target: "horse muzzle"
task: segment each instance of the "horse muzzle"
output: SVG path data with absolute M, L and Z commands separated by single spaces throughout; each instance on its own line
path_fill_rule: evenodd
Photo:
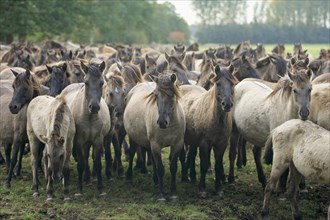
M 308 108 L 303 108 L 299 110 L 299 115 L 300 119 L 304 121 L 307 120 L 310 112 Z
M 17 114 L 21 109 L 22 108 L 21 105 L 14 104 L 10 104 L 9 107 L 10 112 L 13 114 Z
M 167 120 L 157 120 L 157 123 L 160 129 L 166 129 L 168 125 L 168 124 Z
M 89 112 L 92 114 L 97 114 L 99 112 L 100 108 L 100 106 L 98 105 L 94 105 L 90 104 L 88 108 L 89 108 Z
M 221 102 L 221 104 L 223 111 L 228 112 L 230 112 L 232 107 L 233 107 L 233 103 L 231 102 L 223 102 L 225 101 Z

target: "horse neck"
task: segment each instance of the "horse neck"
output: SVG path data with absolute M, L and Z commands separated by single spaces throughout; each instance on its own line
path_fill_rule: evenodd
M 292 92 L 291 93 L 289 97 L 283 97 L 283 95 L 281 91 L 277 92 L 272 98 L 272 103 L 273 104 L 269 105 L 272 110 L 270 116 L 272 122 L 271 125 L 271 129 L 274 128 L 288 120 L 298 118 L 298 109 L 295 105 L 294 98 Z
M 218 89 L 216 84 L 214 84 L 209 90 L 205 92 L 205 94 L 202 98 L 204 99 L 204 103 L 208 103 L 209 107 L 209 109 L 213 114 L 213 118 L 215 119 L 219 119 L 223 117 L 225 113 L 222 109 L 221 106 L 221 100 L 218 99 Z

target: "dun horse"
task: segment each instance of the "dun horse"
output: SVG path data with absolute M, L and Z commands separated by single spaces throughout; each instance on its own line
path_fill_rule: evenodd
M 195 159 L 197 151 L 197 147 L 199 147 L 201 166 L 201 175 L 199 185 L 199 190 L 202 197 L 206 197 L 205 182 L 206 173 L 210 163 L 210 150 L 213 146 L 215 157 L 215 169 L 216 173 L 215 188 L 217 194 L 222 198 L 223 194 L 220 181 L 225 181 L 225 178 L 223 166 L 223 156 L 230 136 L 232 125 L 232 116 L 230 112 L 233 105 L 233 101 L 234 85 L 238 82 L 236 78 L 232 76 L 233 66 L 227 67 L 220 67 L 218 64 L 215 68 L 215 75 L 213 72 L 213 78 L 211 80 L 214 85 L 207 91 L 201 87 L 196 85 L 185 85 L 181 87 L 183 93 L 182 102 L 186 115 L 187 125 L 185 135 L 185 144 L 190 145 L 189 153 L 187 161 L 187 165 L 190 170 L 191 179 L 193 182 L 196 178 L 195 175 Z
M 237 127 L 238 131 L 246 140 L 254 145 L 253 153 L 257 168 L 259 181 L 265 186 L 266 181 L 261 164 L 260 158 L 261 154 L 261 147 L 263 147 L 271 130 L 286 121 L 295 118 L 300 118 L 303 120 L 307 120 L 310 112 L 310 103 L 312 86 L 310 80 L 312 73 L 310 69 L 306 71 L 302 70 L 294 74 L 288 73 L 288 77 L 282 79 L 277 83 L 277 87 L 274 91 L 264 84 L 248 79 L 241 81 L 235 88 L 234 104 L 235 103 L 233 113 L 234 121 Z M 231 183 L 234 181 L 233 167 L 231 167 L 228 179 Z M 238 139 L 233 136 L 231 148 L 236 148 L 237 145 L 236 140 Z M 237 134 L 236 129 L 233 134 Z
M 170 161 L 171 181 L 171 199 L 176 199 L 176 179 L 177 163 L 180 152 L 183 147 L 185 126 L 186 124 L 183 110 L 179 101 L 180 93 L 176 84 L 176 74 L 167 75 L 161 73 L 158 77 L 154 77 L 156 84 L 147 82 L 138 84 L 133 88 L 127 96 L 127 105 L 124 114 L 124 125 L 130 141 L 130 151 L 129 166 L 127 172 L 127 179 L 132 180 L 132 165 L 135 152 L 137 146 L 143 146 L 151 149 L 154 170 L 153 177 L 154 183 L 159 185 L 159 194 L 158 201 L 165 201 L 163 186 L 164 167 L 162 162 L 161 153 L 161 149 L 171 145 Z
M 78 179 L 78 191 L 75 196 L 81 196 L 82 192 L 82 177 L 84 170 L 85 172 L 86 180 L 89 181 L 90 177 L 88 163 L 89 151 L 92 144 L 93 146 L 93 160 L 98 182 L 97 187 L 101 196 L 106 195 L 103 189 L 101 170 L 101 157 L 103 149 L 103 144 L 104 136 L 109 132 L 111 124 L 109 111 L 107 106 L 102 97 L 102 90 L 104 82 L 102 72 L 105 67 L 105 63 L 103 62 L 99 65 L 92 64 L 87 66 L 81 62 L 81 67 L 86 75 L 84 83 L 77 83 L 67 86 L 61 93 L 70 109 L 73 115 L 75 122 L 76 131 L 74 139 L 74 148 L 76 152 L 77 161 Z
M 64 200 L 69 200 L 69 165 L 71 153 L 73 145 L 73 139 L 75 132 L 74 120 L 69 108 L 64 101 L 62 97 L 58 96 L 54 98 L 50 96 L 38 96 L 30 102 L 27 111 L 27 133 L 29 140 L 31 152 L 31 157 L 33 180 L 32 191 L 33 189 L 33 196 L 38 196 L 38 190 L 39 181 L 38 176 L 38 163 L 40 159 L 39 156 L 40 149 L 39 148 L 41 142 L 45 144 L 44 154 L 45 170 L 44 170 L 47 183 L 47 200 L 51 200 L 53 197 L 54 188 L 53 187 L 53 181 L 61 179 L 64 176 L 63 186 L 64 184 Z
M 277 182 L 286 169 L 290 168 L 290 176 L 287 194 L 291 204 L 292 214 L 292 219 L 302 219 L 296 199 L 297 192 L 299 188 L 299 184 L 302 176 L 315 181 L 330 184 L 330 175 L 329 171 L 330 167 L 330 132 L 327 130 L 309 121 L 302 121 L 298 119 L 292 119 L 275 128 L 272 132 L 266 143 L 266 148 L 265 157 L 266 163 L 269 163 L 272 159 L 273 163 L 270 177 L 265 190 L 264 200 L 262 214 L 264 219 L 268 219 L 270 198 L 272 192 L 275 188 Z

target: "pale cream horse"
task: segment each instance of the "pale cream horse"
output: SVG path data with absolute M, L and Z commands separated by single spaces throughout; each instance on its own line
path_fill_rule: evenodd
M 137 146 L 141 146 L 151 148 L 154 169 L 153 178 L 154 182 L 159 184 L 159 196 L 158 201 L 165 201 L 163 186 L 164 167 L 162 162 L 161 149 L 171 145 L 170 161 L 171 181 L 171 199 L 176 199 L 176 179 L 177 163 L 180 152 L 183 149 L 185 128 L 186 124 L 184 112 L 179 101 L 180 93 L 176 84 L 176 74 L 167 75 L 161 73 L 160 76 L 154 78 L 156 83 L 147 82 L 138 84 L 131 90 L 127 96 L 127 105 L 124 112 L 123 120 L 125 128 L 130 141 L 130 153 L 129 166 L 127 172 L 127 179 L 132 181 L 132 167 L 133 159 Z
M 275 188 L 278 180 L 288 167 L 290 169 L 289 181 L 288 188 L 288 195 L 291 205 L 293 219 L 303 219 L 297 205 L 296 197 L 302 175 L 308 179 L 322 183 L 330 184 L 330 132 L 320 126 L 308 121 L 304 121 L 297 119 L 292 119 L 275 128 L 271 133 L 269 138 L 266 143 L 265 159 L 267 163 L 273 162 L 270 178 L 265 189 L 263 208 L 262 213 L 263 219 L 268 219 L 269 211 L 269 205 L 271 193 Z
M 286 77 L 281 79 L 277 84 L 277 88 L 273 90 L 264 84 L 250 79 L 244 80 L 237 84 L 235 88 L 233 118 L 238 131 L 246 140 L 254 145 L 253 151 L 257 169 L 259 182 L 261 182 L 264 187 L 266 183 L 266 179 L 262 167 L 260 159 L 261 153 L 261 149 L 264 145 L 271 130 L 288 120 L 296 118 L 307 120 L 310 112 L 310 103 L 312 86 L 310 80 L 312 73 L 310 69 L 306 70 L 301 70 L 295 74 L 288 73 Z M 231 167 L 228 179 L 232 182 L 234 179 L 234 174 L 233 167 Z M 231 147 L 237 147 L 234 138 Z M 233 129 L 234 133 L 237 130 Z
M 33 196 L 37 196 L 39 194 L 38 189 L 39 182 L 38 175 L 38 167 L 40 147 L 40 143 L 45 143 L 44 156 L 45 175 L 47 182 L 47 200 L 52 200 L 54 188 L 53 185 L 53 181 L 63 179 L 64 195 L 64 200 L 70 199 L 69 194 L 69 180 L 70 170 L 69 166 L 75 132 L 74 120 L 70 110 L 62 97 L 58 96 L 56 98 L 44 95 L 34 98 L 29 105 L 27 111 L 27 133 L 29 140 L 31 152 L 31 159 L 33 179 L 32 189 L 33 191 Z
M 78 165 L 77 163 L 78 177 L 78 192 L 74 195 L 81 196 L 82 194 L 82 175 L 85 170 L 85 176 L 87 181 L 90 180 L 90 175 L 88 161 L 90 147 L 93 146 L 93 160 L 98 182 L 97 187 L 101 196 L 105 195 L 102 179 L 101 170 L 101 158 L 103 150 L 103 144 L 105 135 L 109 132 L 111 126 L 110 115 L 107 104 L 102 97 L 102 91 L 104 82 L 102 73 L 105 67 L 105 63 L 103 61 L 100 65 L 94 64 L 87 66 L 81 62 L 81 67 L 85 74 L 84 83 L 77 83 L 71 84 L 64 89 L 61 94 L 63 96 L 73 115 L 75 122 L 76 131 L 74 139 L 74 148 Z

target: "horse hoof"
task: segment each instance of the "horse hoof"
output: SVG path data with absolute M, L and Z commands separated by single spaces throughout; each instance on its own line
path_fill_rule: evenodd
M 75 193 L 75 195 L 74 196 L 78 198 L 78 197 L 82 197 L 82 193 Z
M 39 195 L 39 193 L 38 192 L 34 192 L 32 196 L 34 197 L 38 197 Z
M 99 197 L 103 197 L 107 195 L 107 193 L 105 192 L 103 192 L 99 194 Z
M 219 194 L 218 195 L 221 200 L 224 199 L 224 193 L 225 192 L 221 191 L 217 193 Z
M 66 202 L 70 201 L 72 199 L 69 197 L 64 197 L 63 201 Z
M 302 194 L 307 194 L 308 192 L 308 190 L 306 189 L 303 189 L 299 190 L 299 193 Z
M 178 197 L 177 195 L 172 195 L 170 198 L 171 201 L 173 202 L 177 201 Z
M 157 200 L 158 203 L 165 203 L 166 201 L 167 200 L 163 197 L 159 198 Z
M 10 182 L 6 182 L 8 181 L 4 182 L 4 188 L 8 188 L 7 189 L 11 187 L 11 186 Z
M 204 199 L 207 198 L 207 193 L 204 191 L 200 192 L 199 193 L 200 197 Z

